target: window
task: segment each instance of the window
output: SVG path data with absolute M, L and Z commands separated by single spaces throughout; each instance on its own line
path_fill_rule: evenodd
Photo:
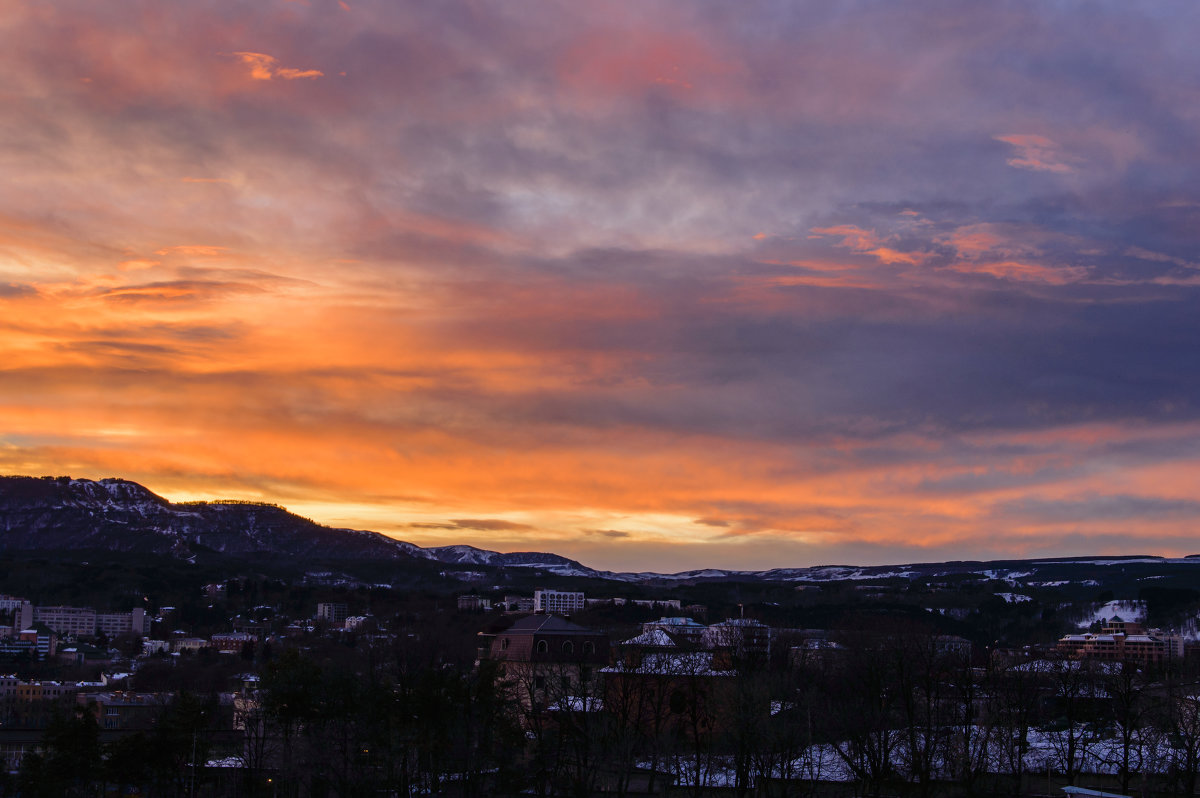
M 595 652 L 595 644 L 591 641 L 585 641 L 582 648 L 583 654 L 588 655 L 593 655 Z
M 669 700 L 669 708 L 671 713 L 676 715 L 683 714 L 686 708 L 687 702 L 687 698 L 685 692 L 678 688 L 672 691 Z
M 536 649 L 537 653 L 548 653 L 548 644 L 546 640 L 539 640 L 536 644 Z
M 562 644 L 562 653 L 568 655 L 573 653 L 574 647 L 572 642 L 568 640 Z
M 509 638 L 503 638 L 501 641 L 501 650 L 506 650 L 509 646 L 510 642 Z

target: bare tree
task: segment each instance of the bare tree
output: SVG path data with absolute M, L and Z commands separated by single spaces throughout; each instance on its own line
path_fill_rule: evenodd
M 1099 736 L 1099 708 L 1103 694 L 1098 675 L 1097 663 L 1087 659 L 1056 658 L 1047 662 L 1047 670 L 1054 693 L 1054 717 L 1044 731 L 1055 753 L 1058 765 L 1069 785 L 1074 785 Z

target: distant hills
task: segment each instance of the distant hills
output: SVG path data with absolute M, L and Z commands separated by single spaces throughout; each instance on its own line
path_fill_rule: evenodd
M 395 562 L 397 566 L 440 563 L 455 569 L 523 568 L 560 576 L 665 584 L 717 580 L 740 580 L 827 583 L 973 577 L 1031 586 L 1094 580 L 1111 571 L 1131 572 L 1129 576 L 1163 572 L 1200 575 L 1200 558 L 1169 559 L 1160 557 L 1089 557 L 981 562 L 955 562 L 863 567 L 835 565 L 750 571 L 707 569 L 670 574 L 599 571 L 557 554 L 537 552 L 500 553 L 464 545 L 424 548 L 371 531 L 330 528 L 296 515 L 277 505 L 230 501 L 171 503 L 139 484 L 121 479 L 88 480 L 65 477 L 0 476 L 0 550 L 56 552 L 95 550 L 166 556 L 192 561 L 207 554 L 242 558 L 261 558 L 302 567 L 307 563 Z
M 524 552 L 504 554 L 461 545 L 427 549 L 374 532 L 326 527 L 270 504 L 232 501 L 172 503 L 137 483 L 121 479 L 92 480 L 42 477 L 0 476 L 0 549 L 31 551 L 101 550 L 138 554 L 167 555 L 186 560 L 213 553 L 242 558 L 263 556 L 300 565 L 310 561 L 394 561 L 398 564 L 416 561 L 436 561 L 452 565 L 537 567 L 565 575 L 591 575 L 597 572 L 556 554 Z

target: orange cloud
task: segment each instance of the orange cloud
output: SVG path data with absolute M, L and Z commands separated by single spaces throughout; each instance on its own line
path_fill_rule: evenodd
M 1008 165 L 1018 168 L 1036 171 L 1045 171 L 1055 173 L 1069 173 L 1075 171 L 1054 141 L 1039 135 L 1016 134 L 1003 136 L 994 136 L 996 140 L 1012 145 L 1018 151 L 1015 156 L 1007 160 Z
M 885 245 L 885 239 L 870 230 L 866 230 L 855 225 L 839 225 L 812 229 L 810 237 L 832 236 L 841 238 L 840 246 L 876 257 L 881 264 L 890 265 L 901 263 L 911 265 L 919 265 L 925 261 L 927 256 L 922 252 L 903 252 Z
M 950 265 L 951 269 L 962 273 L 985 274 L 999 279 L 1026 282 L 1044 283 L 1050 285 L 1065 285 L 1086 279 L 1088 275 L 1088 268 L 1075 266 L 1047 266 L 1026 262 L 1009 260 L 1004 261 L 961 262 Z
M 236 52 L 232 54 L 236 56 L 249 68 L 251 79 L 269 81 L 277 78 L 285 80 L 306 79 L 313 79 L 324 76 L 323 72 L 313 69 L 304 70 L 292 68 L 279 67 L 277 58 L 266 54 L 251 52 Z
M 222 246 L 200 245 L 179 245 L 175 246 L 165 247 L 155 251 L 155 254 L 162 256 L 173 255 L 196 256 L 213 257 L 225 254 L 227 248 Z
M 873 231 L 865 230 L 855 225 L 837 225 L 833 226 L 812 229 L 813 237 L 832 236 L 841 238 L 840 245 L 857 251 L 864 252 L 876 247 L 882 242 Z

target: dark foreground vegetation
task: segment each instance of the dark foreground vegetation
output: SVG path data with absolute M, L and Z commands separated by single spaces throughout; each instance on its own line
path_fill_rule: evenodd
M 42 601 L 121 609 L 140 602 L 156 618 L 154 638 L 253 629 L 257 640 L 232 653 L 142 654 L 137 638 L 96 641 L 128 658 L 129 680 L 70 701 L 0 701 L 0 752 L 11 766 L 0 778 L 0 794 L 18 796 L 227 796 L 238 798 L 452 795 L 989 796 L 1058 794 L 1068 784 L 1134 795 L 1194 796 L 1200 779 L 1200 673 L 1192 656 L 1142 663 L 1069 659 L 1055 654 L 1053 643 L 1078 619 L 1078 606 L 1118 598 L 1141 599 L 1155 625 L 1195 617 L 1199 595 L 1184 578 L 1143 581 L 1142 565 L 1111 566 L 1088 583 L 1020 587 L 1028 600 L 1011 602 L 1012 584 L 977 577 L 892 578 L 814 586 L 730 580 L 659 586 L 570 581 L 518 569 L 489 571 L 481 584 L 423 567 L 406 587 L 317 581 L 264 564 L 231 579 L 228 562 L 186 563 L 92 552 L 82 561 L 66 555 L 0 555 L 0 577 L 9 593 L 35 595 Z M 622 593 L 630 599 L 676 598 L 703 624 L 743 616 L 773 628 L 769 650 L 734 638 L 710 647 L 633 642 L 663 610 L 610 603 L 577 613 L 571 621 L 605 634 L 610 644 L 603 663 L 564 653 L 538 661 L 493 656 L 486 643 L 504 635 L 513 615 L 457 611 L 456 593 L 528 593 L 536 585 Z M 0 667 L 23 681 L 99 679 L 101 667 L 59 660 L 14 660 Z M 312 620 L 317 603 L 333 600 L 372 620 L 357 630 L 334 629 Z
M 1051 658 L 1006 660 L 944 646 L 945 638 L 912 624 L 868 625 L 835 633 L 817 648 L 786 658 L 761 658 L 733 647 L 719 670 L 680 656 L 633 679 L 596 678 L 579 685 L 577 663 L 563 660 L 525 669 L 485 658 L 476 666 L 467 638 L 449 624 L 429 623 L 387 642 L 354 635 L 300 638 L 240 664 L 261 674 L 230 692 L 179 690 L 118 732 L 107 727 L 107 714 L 84 701 L 58 706 L 10 701 L 3 708 L 2 727 L 36 729 L 44 741 L 4 783 L 4 794 L 27 796 L 143 796 L 626 795 L 668 792 L 674 795 L 1039 795 L 1069 783 L 1141 795 L 1195 795 L 1200 767 L 1200 682 L 1183 660 L 1154 667 Z M 612 658 L 617 662 L 648 653 L 616 646 Z M 152 663 L 145 668 L 147 680 L 170 681 Z M 200 656 L 175 668 L 203 668 Z

